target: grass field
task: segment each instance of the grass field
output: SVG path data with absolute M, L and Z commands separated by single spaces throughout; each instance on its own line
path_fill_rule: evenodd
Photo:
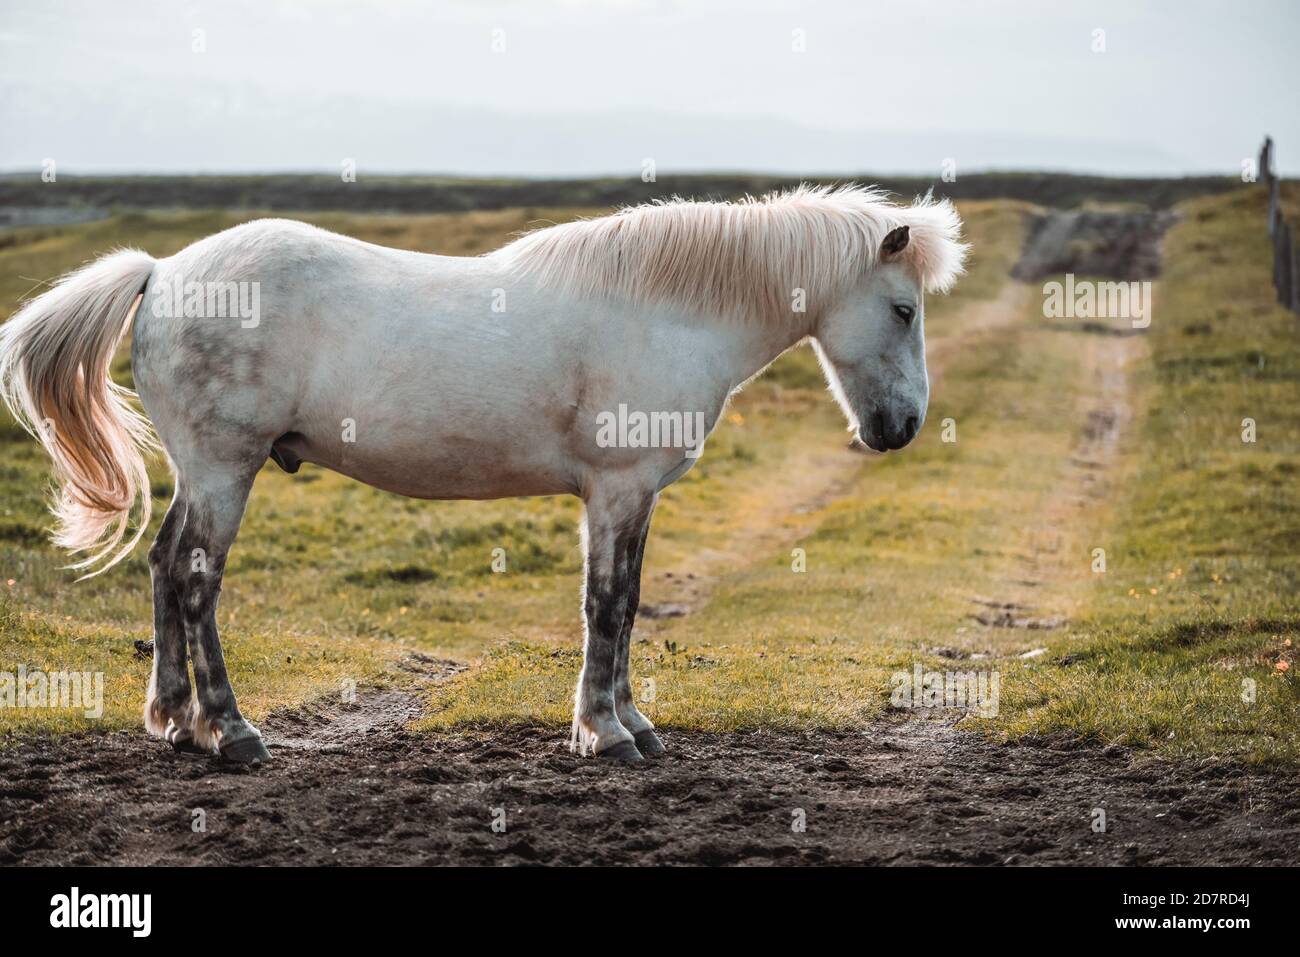
M 1300 508 L 1295 490 L 1300 439 L 1300 348 L 1295 317 L 1273 306 L 1261 190 L 1187 201 L 1171 234 L 1148 336 L 1105 336 L 1042 318 L 1040 295 L 1005 278 L 1019 250 L 1024 205 L 997 200 L 962 205 L 976 261 L 954 296 L 927 304 L 927 333 L 940 375 L 923 435 L 903 453 L 882 458 L 847 451 L 847 432 L 807 349 L 786 356 L 735 400 L 698 467 L 663 496 L 649 544 L 643 603 L 685 605 L 688 615 L 639 620 L 632 663 L 646 711 L 659 725 L 708 729 L 851 727 L 887 714 L 891 674 L 913 667 L 997 670 L 1003 691 L 999 716 L 963 722 L 997 736 L 1069 732 L 1184 754 L 1238 754 L 1258 762 L 1300 759 L 1300 700 L 1289 664 L 1299 637 Z M 228 572 L 219 616 L 233 683 L 250 718 L 337 690 L 341 681 L 389 681 L 397 661 L 414 649 L 473 665 L 433 695 L 424 729 L 540 722 L 567 728 L 579 660 L 577 502 L 565 499 L 433 504 L 395 498 L 310 466 L 290 477 L 269 466 L 259 479 Z M 48 464 L 36 444 L 6 419 L 0 422 L 0 667 L 104 672 L 106 715 L 94 723 L 68 711 L 0 709 L 0 738 L 41 730 L 138 729 L 149 663 L 135 658 L 132 641 L 149 637 L 150 603 L 144 548 L 107 575 L 74 586 L 63 557 L 45 542 Z M 0 300 L 8 312 L 37 284 L 115 245 L 137 245 L 159 256 L 248 216 L 202 213 L 130 213 L 83 226 L 12 231 L 0 246 Z M 489 249 L 532 222 L 560 221 L 595 210 L 511 209 L 421 216 L 307 215 L 311 222 L 384 244 L 461 255 Z M 1053 629 L 991 627 L 975 619 L 991 600 L 1063 622 Z M 1112 446 L 1097 441 L 1090 413 L 1098 402 L 1123 410 L 1128 424 Z M 166 471 L 154 470 L 157 505 L 171 494 Z M 506 549 L 507 572 L 491 572 L 492 549 Z M 1242 419 L 1257 421 L 1257 442 L 1242 442 Z M 1106 549 L 1106 572 L 1093 572 L 1093 549 Z M 1127 362 L 1119 382 L 1104 377 L 1120 358 Z M 957 441 L 941 440 L 949 418 Z

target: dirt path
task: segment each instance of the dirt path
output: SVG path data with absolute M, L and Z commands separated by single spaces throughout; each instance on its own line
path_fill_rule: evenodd
M 1049 630 L 1065 625 L 1073 609 L 1069 586 L 1090 574 L 1091 549 L 1105 540 L 1097 513 L 1117 490 L 1122 441 L 1141 414 L 1131 387 L 1131 371 L 1150 356 L 1145 335 L 1131 335 L 1132 328 L 1095 323 L 1087 328 L 1062 329 L 1060 334 L 1077 338 L 1079 360 L 1091 384 L 1081 394 L 1074 414 L 1080 438 L 1063 463 L 1041 510 L 1027 515 L 1021 552 L 1006 573 L 995 598 L 975 597 L 975 620 L 989 627 Z
M 1032 217 L 1020 258 L 1011 274 L 1016 278 L 1027 282 L 1067 273 L 1083 276 L 1104 276 L 1119 280 L 1137 280 L 1153 278 L 1159 274 L 1161 262 L 1161 245 L 1164 235 L 1178 218 L 1174 212 L 1051 210 Z

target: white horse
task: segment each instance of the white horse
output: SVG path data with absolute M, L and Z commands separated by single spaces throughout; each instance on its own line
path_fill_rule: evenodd
M 878 451 L 900 449 L 915 436 L 926 415 L 929 390 L 923 343 L 923 290 L 946 291 L 960 274 L 966 252 L 956 212 L 947 201 L 894 205 L 870 190 L 806 188 L 737 203 L 671 201 L 537 230 L 484 257 L 444 257 L 383 248 L 293 221 L 262 220 L 231 228 L 159 261 L 134 249 L 115 252 L 65 276 L 0 328 L 0 393 L 14 415 L 52 455 L 58 481 L 56 543 L 90 555 L 73 566 L 97 573 L 123 557 L 145 532 L 151 501 L 144 456 L 159 437 L 175 473 L 175 494 L 149 554 L 154 600 L 154 664 L 144 711 L 145 726 L 177 747 L 250 763 L 269 759 L 259 731 L 241 716 L 227 676 L 214 617 L 224 568 L 255 476 L 269 456 L 289 472 L 308 461 L 395 493 L 429 499 L 484 499 L 569 493 L 583 500 L 585 647 L 573 718 L 573 744 L 601 756 L 634 761 L 663 750 L 652 724 L 635 706 L 627 666 L 646 535 L 659 492 L 686 472 L 700 454 L 676 424 L 696 420 L 712 431 L 730 395 L 793 345 L 811 339 L 831 387 L 862 442 Z M 108 375 L 110 361 L 134 313 L 132 362 L 143 418 Z M 615 411 L 671 427 L 655 438 L 608 428 Z

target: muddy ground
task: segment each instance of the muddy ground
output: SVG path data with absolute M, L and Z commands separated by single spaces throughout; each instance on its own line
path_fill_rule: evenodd
M 937 720 L 882 722 L 855 732 L 711 734 L 665 730 L 668 755 L 638 766 L 570 755 L 563 730 L 528 728 L 449 734 L 413 734 L 403 727 L 427 699 L 420 688 L 362 691 L 354 704 L 324 704 L 269 719 L 264 727 L 274 761 L 252 770 L 179 754 L 140 731 L 37 740 L 0 752 L 0 864 L 702 864 L 1300 864 L 1300 771 L 1262 772 L 1220 760 L 1174 764 L 1131 751 L 1055 740 L 1001 746 Z M 1106 810 L 1106 832 L 1093 832 L 1094 808 Z M 504 809 L 505 833 L 493 831 L 494 809 Z M 455 666 L 426 662 L 432 677 Z M 206 830 L 194 830 L 201 809 Z M 806 830 L 794 829 L 801 810 Z

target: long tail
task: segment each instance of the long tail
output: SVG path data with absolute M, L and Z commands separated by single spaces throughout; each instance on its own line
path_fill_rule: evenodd
M 84 569 L 106 562 L 85 577 L 100 573 L 124 558 L 144 533 L 151 511 L 150 486 L 143 455 L 158 446 L 148 420 L 131 405 L 134 393 L 110 381 L 111 360 L 127 326 L 136 297 L 142 292 L 155 264 L 153 258 L 138 250 L 121 250 L 61 277 L 49 290 L 26 304 L 11 320 L 0 327 L 0 397 L 19 423 L 40 442 L 53 459 L 58 486 L 52 508 L 58 522 L 53 542 L 72 551 L 93 553 L 70 567 Z M 126 541 L 133 504 L 138 497 L 141 507 L 134 534 Z

